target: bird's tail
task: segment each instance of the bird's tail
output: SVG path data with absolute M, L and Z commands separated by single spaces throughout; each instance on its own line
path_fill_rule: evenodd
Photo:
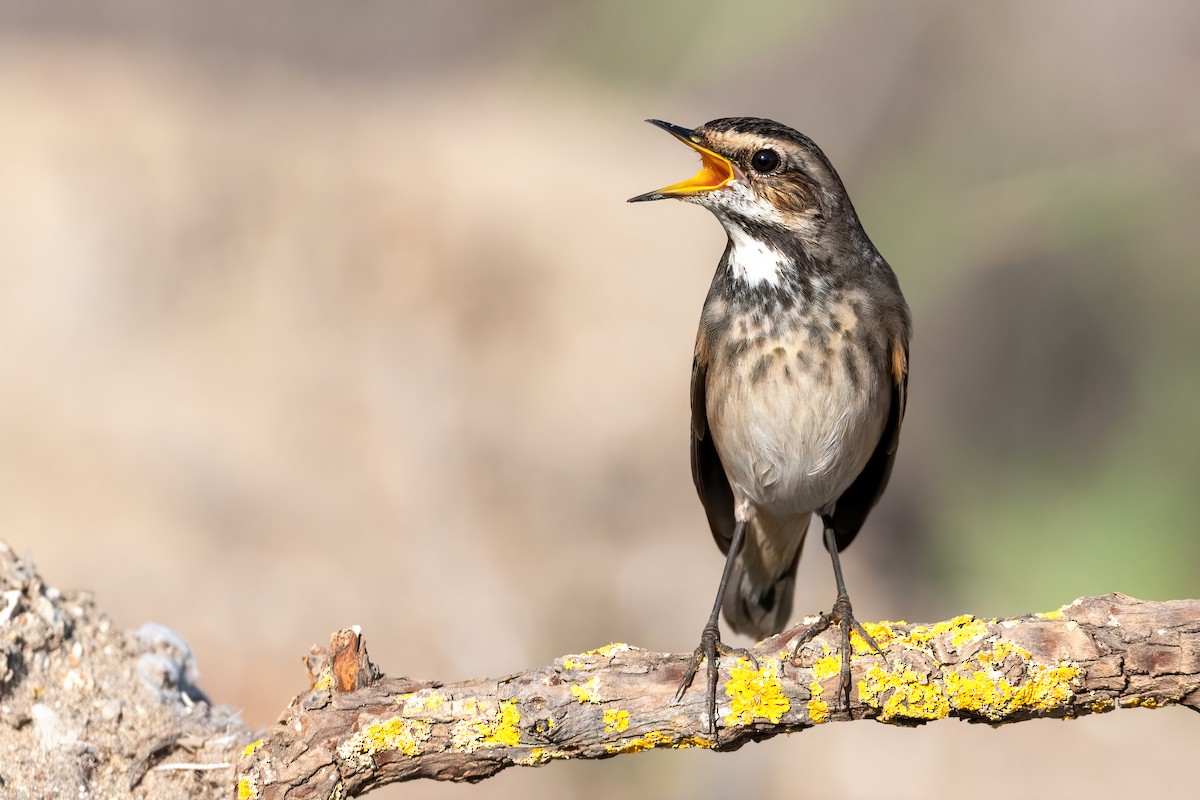
M 751 522 L 743 547 L 733 566 L 722 607 L 725 619 L 732 629 L 760 640 L 782 631 L 786 626 L 792 612 L 797 566 L 810 515 L 805 515 L 802 520 L 789 520 L 785 523 L 758 515 Z

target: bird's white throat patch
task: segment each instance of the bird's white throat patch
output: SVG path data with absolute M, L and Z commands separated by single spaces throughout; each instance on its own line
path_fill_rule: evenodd
M 732 244 L 729 256 L 729 267 L 732 277 L 745 283 L 751 287 L 766 283 L 772 286 L 780 285 L 782 272 L 786 259 L 783 253 L 748 234 L 735 223 L 726 228 Z

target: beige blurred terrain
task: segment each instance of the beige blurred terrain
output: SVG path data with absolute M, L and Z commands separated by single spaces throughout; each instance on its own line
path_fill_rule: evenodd
M 57 585 L 89 588 L 121 625 L 162 622 L 192 644 L 208 695 L 266 726 L 302 686 L 301 655 L 339 626 L 362 625 L 374 660 L 388 673 L 448 679 L 512 671 L 615 640 L 673 652 L 694 647 L 722 566 L 691 484 L 686 451 L 687 387 L 697 314 L 725 240 L 705 212 L 681 204 L 627 205 L 624 198 L 690 175 L 694 158 L 641 119 L 654 116 L 687 125 L 741 113 L 776 118 L 811 134 L 839 168 L 869 233 L 898 274 L 915 315 L 909 414 L 891 489 L 843 562 L 860 617 L 922 619 L 1044 611 L 1083 595 L 1117 590 L 1154 600 L 1200 594 L 1200 6 L 1188 2 L 965 5 L 946 3 L 552 3 L 120 3 L 0 5 L 0 535 Z M 1173 709 L 990 729 L 947 722 L 909 731 L 868 724 L 839 725 L 725 754 L 665 753 L 507 772 L 478 786 L 408 785 L 372 797 L 719 797 L 798 792 L 845 797 L 1188 796 L 1200 718 Z M 834 599 L 826 555 L 811 544 L 802 562 L 796 609 L 815 613 Z

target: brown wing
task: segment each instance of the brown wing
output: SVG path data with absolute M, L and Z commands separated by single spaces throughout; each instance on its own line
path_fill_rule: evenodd
M 733 493 L 716 448 L 708 429 L 706 402 L 706 385 L 708 358 L 706 342 L 702 337 L 698 342 L 692 370 L 691 387 L 691 468 L 696 489 L 706 512 L 713 536 L 722 553 L 727 553 L 731 542 L 735 523 Z
M 837 500 L 833 520 L 838 550 L 843 550 L 853 541 L 871 509 L 877 503 L 888 483 L 898 445 L 900 430 L 905 411 L 908 370 L 908 344 L 904 338 L 898 337 L 893 343 L 891 357 L 892 392 L 889 416 L 879 442 L 869 461 L 854 482 Z

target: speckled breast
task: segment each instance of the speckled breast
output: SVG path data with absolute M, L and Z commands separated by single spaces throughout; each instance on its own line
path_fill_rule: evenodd
M 869 304 L 863 294 L 850 291 L 804 303 L 793 296 L 771 303 L 739 304 L 711 296 L 702 319 L 702 334 L 709 337 L 710 360 L 706 388 L 708 422 L 717 450 L 736 494 L 777 515 L 820 511 L 834 502 L 863 469 L 882 435 L 891 396 L 882 349 L 862 321 Z

